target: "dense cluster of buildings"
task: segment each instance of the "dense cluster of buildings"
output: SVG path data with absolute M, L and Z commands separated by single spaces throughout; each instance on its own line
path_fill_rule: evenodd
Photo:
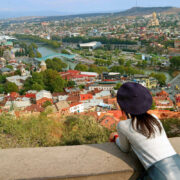
M 156 14 L 155 12 L 149 15 L 145 15 L 141 17 L 131 16 L 124 17 L 116 15 L 117 16 L 110 16 L 102 17 L 104 16 L 94 17 L 88 17 L 80 18 L 80 17 L 69 19 L 69 18 L 57 21 L 50 21 L 40 23 L 38 22 L 12 23 L 8 26 L 6 28 L 2 27 L 3 32 L 10 35 L 15 34 L 24 34 L 35 35 L 47 39 L 52 39 L 53 36 L 57 36 L 63 39 L 65 37 L 100 37 L 115 38 L 123 40 L 127 40 L 140 42 L 147 41 L 151 42 L 150 46 L 164 49 L 162 53 L 167 53 L 166 48 L 164 42 L 171 40 L 178 39 L 180 35 L 180 22 L 179 24 L 180 16 L 177 14 L 172 14 L 172 15 L 160 13 Z M 139 50 L 140 47 L 144 46 L 144 44 L 139 43 L 136 45 L 129 45 L 119 44 L 114 46 L 118 47 L 121 49 L 134 49 Z M 91 42 L 93 43 L 80 44 L 80 46 L 94 49 L 95 47 L 100 46 L 99 42 Z M 140 51 L 144 51 L 142 47 Z M 172 55 L 172 50 L 169 54 Z
M 122 113 L 117 103 L 116 98 L 111 91 L 107 90 L 99 90 L 97 89 L 91 90 L 87 88 L 81 90 L 77 88 L 72 88 L 70 89 L 66 89 L 65 92 L 57 93 L 52 93 L 46 90 L 42 90 L 38 92 L 33 90 L 29 91 L 24 95 L 20 95 L 17 93 L 13 92 L 9 94 L 0 96 L 0 106 L 1 112 L 13 112 L 18 115 L 20 114 L 25 116 L 39 113 L 44 111 L 46 107 L 47 101 L 49 106 L 52 108 L 52 114 L 57 117 L 69 115 L 74 114 L 92 114 L 98 121 L 102 125 L 106 127 L 111 128 L 116 124 L 123 118 L 124 118 Z M 157 110 L 152 110 L 149 112 L 153 112 L 160 117 L 167 118 L 171 117 L 178 118 L 180 117 L 180 96 L 178 93 L 176 96 L 176 101 L 174 102 L 170 99 L 168 93 L 164 91 L 160 91 L 162 92 L 157 93 L 153 98 Z M 171 110 L 177 110 L 175 111 L 169 111 Z
M 7 94 L 8 95 L 2 94 L 0 96 L 0 106 L 1 112 L 13 112 L 17 115 L 28 115 L 37 114 L 43 112 L 49 105 L 52 109 L 52 113 L 55 117 L 66 116 L 72 114 L 87 114 L 91 113 L 97 120 L 100 124 L 108 128 L 111 128 L 117 124 L 120 120 L 124 118 L 122 113 L 118 105 L 116 100 L 116 96 L 117 90 L 114 89 L 118 82 L 124 83 L 128 81 L 142 83 L 142 85 L 146 86 L 150 89 L 156 87 L 158 83 L 154 80 L 150 84 L 151 80 L 148 76 L 140 75 L 136 75 L 133 77 L 123 77 L 116 73 L 110 73 L 109 76 L 106 74 L 100 76 L 96 73 L 90 72 L 82 72 L 75 70 L 68 70 L 68 71 L 60 73 L 60 76 L 65 79 L 75 81 L 78 86 L 84 84 L 84 88 L 81 89 L 77 86 L 70 88 L 65 88 L 64 92 L 54 93 L 45 90 L 37 91 L 33 90 L 27 91 L 25 95 L 19 95 L 18 93 L 14 92 Z M 161 91 L 153 95 L 153 100 L 156 107 L 155 114 L 165 118 L 172 117 L 180 117 L 180 94 L 176 94 L 173 101 L 169 96 L 169 94 L 165 91 Z M 7 78 L 7 80 L 12 82 L 19 83 L 23 81 L 15 82 L 14 79 L 17 81 L 22 78 L 27 76 L 12 76 Z
M 51 115 L 58 117 L 74 114 L 83 114 L 92 115 L 102 125 L 108 128 L 114 127 L 121 119 L 125 118 L 116 101 L 117 86 L 126 82 L 135 82 L 140 84 L 147 88 L 152 92 L 155 109 L 150 111 L 162 118 L 180 118 L 180 93 L 173 94 L 164 90 L 160 90 L 158 80 L 149 76 L 141 74 L 130 75 L 122 74 L 118 72 L 104 72 L 100 74 L 93 72 L 83 72 L 75 70 L 68 70 L 63 72 L 59 72 L 59 76 L 66 80 L 75 82 L 75 86 L 70 88 L 65 88 L 64 92 L 52 93 L 45 90 L 37 91 L 33 90 L 27 91 L 24 96 L 14 92 L 7 94 L 0 94 L 0 112 L 7 112 L 14 113 L 16 116 L 38 114 L 42 112 L 50 105 L 52 111 Z M 126 49 L 137 50 L 140 52 L 146 52 L 146 48 L 163 48 L 163 52 L 168 56 L 180 56 L 180 41 L 178 40 L 180 36 L 180 24 L 176 22 L 180 20 L 180 15 L 174 15 L 170 16 L 166 15 L 153 13 L 154 14 L 143 16 L 138 18 L 134 17 L 127 17 L 111 16 L 106 18 L 100 17 L 95 17 L 68 19 L 57 21 L 37 23 L 38 22 L 20 23 L 21 24 L 12 23 L 4 29 L 0 26 L 5 34 L 11 35 L 15 34 L 24 34 L 35 35 L 43 38 L 50 39 L 55 35 L 61 38 L 68 37 L 99 37 L 114 38 L 123 40 L 136 41 L 138 44 L 111 44 L 111 49 Z M 15 52 L 22 50 L 19 48 L 14 48 L 13 45 L 14 38 L 9 36 L 2 35 L 0 38 L 0 46 L 4 53 L 0 57 L 0 74 L 7 75 L 6 80 L 8 82 L 15 83 L 18 87 L 20 91 L 23 87 L 25 82 L 31 75 L 30 71 L 42 72 L 47 69 L 45 61 L 38 62 L 32 61 L 31 66 L 26 63 L 22 62 L 20 58 L 15 58 Z M 91 51 L 102 46 L 100 42 L 95 41 L 87 43 L 80 43 L 79 46 L 82 49 L 88 49 Z M 180 74 L 169 85 L 177 89 L 178 84 L 180 88 Z M 167 49 L 163 43 L 174 40 L 174 47 Z M 169 25 L 170 27 L 160 25 L 169 21 L 176 23 L 175 26 Z M 31 62 L 29 57 L 23 57 L 23 60 L 27 58 L 27 62 Z M 140 42 L 149 42 L 147 47 Z M 97 18 L 102 20 L 97 23 Z M 164 66 L 170 66 L 165 63 Z M 128 57 L 127 53 L 125 56 Z

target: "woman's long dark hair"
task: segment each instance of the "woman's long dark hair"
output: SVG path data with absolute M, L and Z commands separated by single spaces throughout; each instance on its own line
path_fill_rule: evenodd
M 156 118 L 154 118 L 150 113 L 149 115 L 146 111 L 146 113 L 140 115 L 136 115 L 130 114 L 131 116 L 132 121 L 132 125 L 133 129 L 140 133 L 148 138 L 153 137 L 154 137 L 157 129 L 157 127 L 159 131 L 161 134 L 162 129 L 161 125 Z

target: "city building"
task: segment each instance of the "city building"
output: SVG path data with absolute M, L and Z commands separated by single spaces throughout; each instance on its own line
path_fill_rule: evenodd
M 79 44 L 80 49 L 81 48 L 85 48 L 93 50 L 102 46 L 101 42 L 99 42 L 93 41 L 95 42 L 83 43 Z
M 47 68 L 45 61 L 41 61 L 40 66 L 41 67 L 41 71 L 45 71 Z
M 42 90 L 36 94 L 36 104 L 38 105 L 42 105 L 47 101 L 51 102 L 53 104 L 52 94 L 48 91 L 44 90 Z
M 149 22 L 148 25 L 149 27 L 154 26 L 159 26 L 159 20 L 157 18 L 157 14 L 155 12 L 152 14 L 152 18 Z

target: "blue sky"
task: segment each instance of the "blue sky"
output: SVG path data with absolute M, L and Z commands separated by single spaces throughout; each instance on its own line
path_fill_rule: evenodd
M 135 6 L 136 2 L 136 0 L 0 0 L 0 11 L 2 12 L 12 11 L 10 12 L 17 11 L 21 12 L 28 11 L 45 11 L 58 12 L 77 13 L 105 11 L 114 11 L 127 9 Z M 138 2 L 138 6 L 144 6 L 149 7 L 149 6 L 153 7 L 158 6 L 173 6 L 180 7 L 180 0 L 137 0 Z

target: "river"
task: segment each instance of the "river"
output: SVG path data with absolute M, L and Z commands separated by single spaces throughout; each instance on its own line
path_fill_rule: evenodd
M 42 55 L 43 57 L 46 56 L 56 53 L 61 53 L 61 49 L 60 48 L 58 49 L 54 49 L 47 46 L 44 46 L 40 44 L 38 44 L 38 50 Z M 148 74 L 153 73 L 151 72 L 157 73 L 161 73 L 165 74 L 166 78 L 167 78 L 166 82 L 169 82 L 172 78 L 168 72 L 161 71 L 145 70 L 145 73 Z M 77 64 L 66 60 L 62 60 L 67 64 L 68 64 L 68 66 L 72 69 L 74 69 L 76 65 Z
M 61 53 L 61 49 L 59 48 L 60 49 L 55 49 L 45 46 L 43 46 L 39 44 L 37 44 L 38 46 L 38 51 L 41 53 L 42 57 L 51 55 L 55 53 Z M 66 63 L 68 66 L 67 70 L 68 69 L 74 69 L 77 64 L 78 63 L 74 63 L 64 59 L 61 60 Z

